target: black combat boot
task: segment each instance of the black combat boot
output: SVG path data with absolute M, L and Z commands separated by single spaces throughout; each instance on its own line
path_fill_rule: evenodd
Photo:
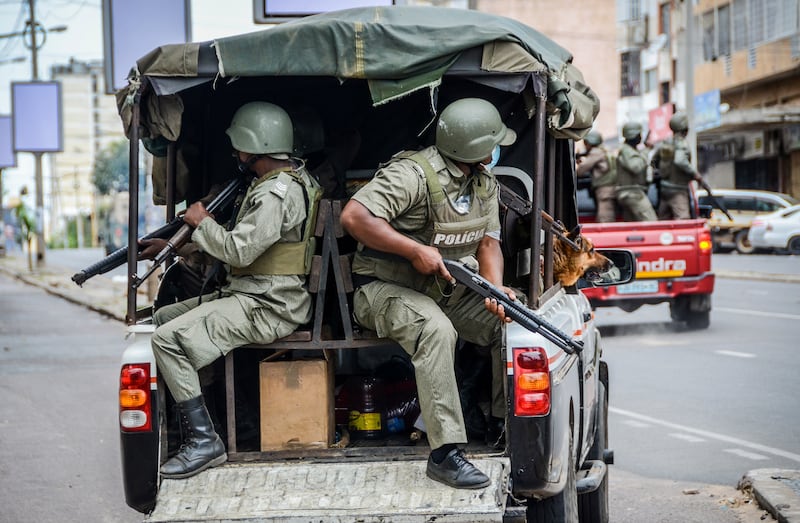
M 206 469 L 223 463 L 228 459 L 223 442 L 215 431 L 204 402 L 203 395 L 177 404 L 182 428 L 184 433 L 184 441 L 178 453 L 161 466 L 160 472 L 163 477 L 173 479 L 180 479 L 192 476 Z

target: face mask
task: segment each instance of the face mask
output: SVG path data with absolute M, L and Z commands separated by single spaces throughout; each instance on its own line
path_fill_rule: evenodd
M 485 165 L 486 170 L 491 170 L 497 163 L 499 159 L 500 153 L 500 145 L 496 145 L 492 151 L 490 163 Z

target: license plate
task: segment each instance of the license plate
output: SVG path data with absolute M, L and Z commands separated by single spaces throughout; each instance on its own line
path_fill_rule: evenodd
M 617 294 L 635 294 L 654 293 L 658 292 L 658 280 L 643 280 L 641 281 L 636 281 L 626 284 L 617 286 Z

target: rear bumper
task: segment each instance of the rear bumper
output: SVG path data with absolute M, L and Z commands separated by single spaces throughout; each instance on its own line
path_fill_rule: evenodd
M 686 277 L 663 279 L 657 279 L 658 285 L 657 291 L 653 292 L 630 294 L 620 293 L 617 286 L 585 288 L 581 290 L 590 301 L 593 307 L 606 307 L 619 306 L 625 304 L 655 304 L 672 301 L 679 296 L 698 294 L 711 294 L 714 288 L 715 276 L 713 272 L 707 272 L 695 277 Z M 640 281 L 651 281 L 649 280 L 636 280 Z

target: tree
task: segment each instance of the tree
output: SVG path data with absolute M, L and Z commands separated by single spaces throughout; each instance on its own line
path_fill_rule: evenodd
M 122 140 L 110 144 L 104 149 L 100 151 L 95 161 L 92 181 L 100 194 L 110 194 L 111 192 L 128 191 L 129 153 L 128 141 Z

